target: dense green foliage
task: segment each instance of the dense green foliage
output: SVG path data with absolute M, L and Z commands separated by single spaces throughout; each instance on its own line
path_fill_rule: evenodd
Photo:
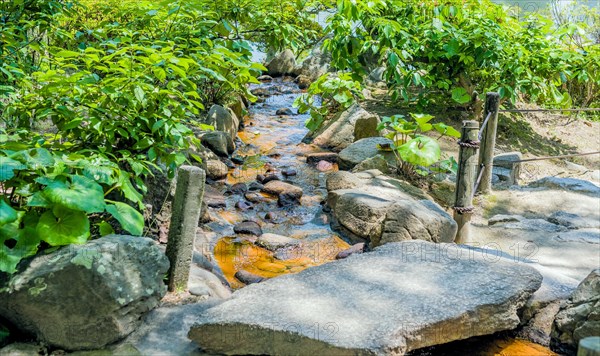
M 392 96 L 425 105 L 450 99 L 460 104 L 469 102 L 473 92 L 498 91 L 502 97 L 511 101 L 521 100 L 561 106 L 600 104 L 598 98 L 572 97 L 566 87 L 570 84 L 586 85 L 597 89 L 600 83 L 600 47 L 586 38 L 587 23 L 573 23 L 557 28 L 549 18 L 534 14 L 521 18 L 512 16 L 506 8 L 486 0 L 453 0 L 440 3 L 436 1 L 359 1 L 339 0 L 337 14 L 330 19 L 328 30 L 333 33 L 333 37 L 325 41 L 324 48 L 332 53 L 335 67 L 342 70 L 351 70 L 357 78 L 363 78 L 374 64 L 385 67 L 384 77 L 389 85 Z M 578 43 L 572 41 L 576 36 Z
M 247 87 L 266 68 L 251 61 L 251 46 L 247 38 L 257 41 L 259 46 L 276 50 L 285 47 L 302 48 L 320 36 L 319 29 L 305 12 L 318 9 L 315 2 L 305 1 L 270 2 L 270 9 L 260 1 L 158 1 L 86 1 L 32 0 L 0 2 L 1 35 L 0 46 L 0 157 L 2 164 L 0 179 L 0 271 L 12 273 L 20 260 L 37 252 L 39 248 L 85 242 L 89 237 L 108 234 L 116 227 L 135 235 L 143 234 L 142 199 L 146 189 L 144 178 L 156 171 L 165 170 L 172 176 L 176 168 L 188 160 L 200 160 L 188 150 L 200 144 L 192 129 L 199 125 L 196 120 L 211 104 L 226 104 L 233 93 L 241 93 L 252 99 Z
M 419 2 L 400 0 L 339 0 L 337 12 L 328 21 L 327 31 L 332 35 L 323 42 L 323 49 L 332 55 L 334 68 L 347 74 L 345 80 L 364 84 L 373 68 L 384 68 L 383 77 L 393 100 L 403 100 L 424 109 L 432 105 L 468 106 L 472 100 L 474 93 L 499 92 L 503 100 L 514 103 L 518 101 L 531 102 L 554 107 L 600 107 L 600 44 L 597 31 L 600 17 L 596 11 L 574 5 L 569 9 L 554 10 L 554 22 L 550 17 L 532 13 L 524 17 L 515 15 L 511 9 L 485 0 L 460 0 Z M 336 95 L 339 89 L 332 87 L 321 90 L 315 87 L 297 104 L 301 108 L 309 108 L 312 118 L 308 124 L 311 129 L 320 124 L 337 103 L 321 108 L 314 108 L 312 95 Z

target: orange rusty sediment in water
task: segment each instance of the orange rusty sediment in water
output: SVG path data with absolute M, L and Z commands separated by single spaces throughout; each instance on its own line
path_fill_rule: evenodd
M 492 340 L 476 347 L 477 351 L 471 353 L 472 355 L 479 356 L 558 356 L 558 354 L 543 346 L 524 340 L 508 338 Z
M 499 349 L 497 350 L 493 350 L 495 356 L 534 356 L 532 355 L 541 356 L 559 356 L 549 349 L 540 345 L 528 341 L 513 339 L 507 340 L 501 340 L 494 345 Z
M 243 270 L 265 278 L 271 278 L 286 274 L 299 272 L 309 267 L 316 266 L 334 260 L 337 254 L 351 246 L 336 236 L 327 238 L 314 241 L 301 242 L 299 245 L 288 248 L 282 255 L 286 258 L 282 260 L 275 258 L 273 252 L 257 246 L 249 241 L 237 241 L 232 237 L 221 238 L 215 246 L 214 255 L 231 287 L 236 289 L 245 286 L 233 276 L 237 271 Z
M 251 182 L 255 180 L 258 174 L 265 174 L 268 168 L 262 167 L 255 168 L 253 167 L 246 167 L 240 166 L 230 171 L 227 177 L 226 182 L 232 185 L 238 183 L 246 183 Z
M 231 224 L 235 224 L 243 221 L 244 217 L 240 215 L 233 211 L 223 210 L 217 212 L 218 215 L 226 221 Z

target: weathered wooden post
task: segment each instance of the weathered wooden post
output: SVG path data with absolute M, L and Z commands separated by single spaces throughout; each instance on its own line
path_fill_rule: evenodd
M 478 160 L 477 153 L 479 146 L 478 140 L 479 126 L 479 122 L 470 120 L 472 121 L 463 121 L 461 136 L 458 166 L 455 201 L 454 212 L 454 218 L 458 225 L 458 230 L 455 242 L 461 244 L 467 242 L 469 237 L 470 221 L 473 210 L 473 198 L 478 167 Z
M 483 134 L 481 140 L 481 149 L 479 153 L 479 164 L 483 171 L 482 178 L 477 191 L 478 193 L 489 194 L 492 188 L 492 176 L 494 152 L 497 132 L 498 116 L 500 97 L 498 93 L 490 92 L 492 93 L 487 93 L 484 112 L 484 119 L 488 118 L 486 126 L 483 129 Z
M 600 336 L 591 336 L 580 340 L 578 349 L 577 356 L 600 356 Z
M 168 287 L 169 291 L 179 291 L 187 289 L 188 280 L 193 253 L 193 247 L 200 216 L 204 191 L 205 177 L 205 171 L 200 168 L 192 166 L 181 166 L 178 171 L 175 196 L 172 203 L 172 215 L 171 219 L 166 252 L 170 262 L 170 267 L 168 275 Z

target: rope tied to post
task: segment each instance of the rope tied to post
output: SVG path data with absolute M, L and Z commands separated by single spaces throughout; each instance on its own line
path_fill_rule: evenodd
M 455 207 L 451 208 L 455 211 L 460 215 L 471 214 L 475 211 L 475 207 L 474 206 L 464 207 L 460 207 L 455 206 Z
M 480 147 L 480 141 L 478 140 L 471 140 L 467 139 L 465 140 L 460 140 L 458 141 L 458 145 L 462 147 L 469 148 L 479 149 Z

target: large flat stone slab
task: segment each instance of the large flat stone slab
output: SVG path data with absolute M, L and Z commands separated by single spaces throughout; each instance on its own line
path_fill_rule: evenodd
M 192 326 L 188 336 L 206 351 L 223 354 L 366 355 L 402 355 L 409 351 L 429 346 L 515 328 L 520 322 L 518 312 L 541 284 L 542 276 L 526 264 L 503 261 L 480 250 L 449 244 L 438 244 L 416 240 L 383 245 L 370 252 L 309 269 L 297 274 L 280 277 L 235 292 L 233 298 L 205 312 L 198 323 Z

